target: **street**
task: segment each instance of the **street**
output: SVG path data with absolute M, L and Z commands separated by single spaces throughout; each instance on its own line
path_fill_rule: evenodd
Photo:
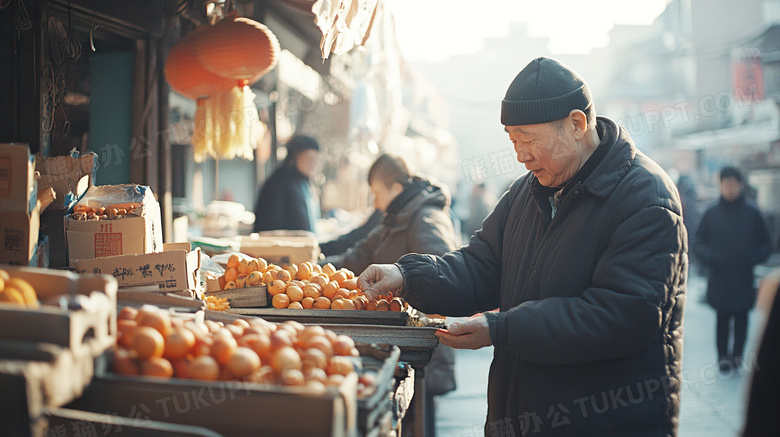
M 685 310 L 682 401 L 679 432 L 678 437 L 737 437 L 741 427 L 750 377 L 749 370 L 755 366 L 755 350 L 765 317 L 760 311 L 753 310 L 750 314 L 744 369 L 719 373 L 715 340 L 715 311 L 701 301 L 706 289 L 706 279 L 698 276 L 689 276 L 688 299 Z M 486 391 L 489 366 L 492 358 L 492 348 L 485 348 L 475 351 L 457 350 L 456 365 L 457 390 L 439 397 L 437 407 L 437 436 L 482 436 L 486 412 Z

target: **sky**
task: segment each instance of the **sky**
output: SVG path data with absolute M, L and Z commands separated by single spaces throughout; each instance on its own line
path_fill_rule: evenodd
M 506 36 L 511 22 L 527 21 L 530 36 L 550 38 L 549 49 L 552 54 L 573 53 L 587 53 L 594 47 L 605 46 L 608 42 L 607 32 L 616 24 L 650 24 L 663 10 L 668 0 L 546 0 L 387 0 L 386 4 L 392 9 L 397 25 L 399 46 L 406 59 L 413 62 L 426 60 L 430 62 L 442 61 L 452 55 L 473 53 L 481 48 L 484 38 Z

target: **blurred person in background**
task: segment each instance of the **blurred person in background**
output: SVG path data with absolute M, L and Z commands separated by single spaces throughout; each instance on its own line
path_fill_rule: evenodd
M 683 322 L 687 269 L 686 236 L 679 197 L 672 181 L 658 165 L 636 148 L 627 131 L 609 118 L 596 116 L 589 86 L 573 69 L 553 59 L 542 57 L 532 60 L 512 81 L 502 102 L 501 121 L 527 174 L 515 180 L 466 246 L 439 256 L 413 254 L 402 257 L 394 264 L 372 265 L 359 276 L 359 285 L 370 298 L 393 291 L 419 310 L 451 316 L 473 316 L 436 333 L 442 344 L 464 349 L 494 347 L 488 385 L 486 436 L 676 436 L 679 420 Z
M 747 333 L 749 310 L 753 308 L 756 298 L 753 268 L 768 258 L 772 250 L 771 241 L 766 224 L 758 207 L 743 194 L 744 185 L 743 176 L 739 169 L 727 165 L 720 171 L 720 199 L 718 203 L 706 210 L 699 225 L 692 248 L 699 259 L 709 269 L 706 301 L 717 311 L 716 339 L 720 371 L 727 372 L 740 366 Z
M 421 176 L 412 175 L 407 164 L 402 157 L 382 153 L 369 168 L 368 180 L 375 208 L 383 213 L 383 220 L 368 235 L 343 254 L 324 258 L 320 264 L 333 263 L 337 268 L 344 267 L 358 274 L 372 263 L 392 263 L 402 256 L 411 253 L 441 255 L 457 247 L 452 222 L 449 215 L 450 195 L 447 188 Z M 454 349 L 441 345 L 435 349 L 433 357 L 426 369 L 426 436 L 435 436 L 435 397 L 455 389 L 454 366 L 455 362 Z M 409 412 L 414 411 L 411 406 Z
M 481 228 L 483 221 L 493 209 L 498 199 L 486 188 L 485 183 L 476 183 L 472 188 L 469 199 L 469 214 L 467 219 L 462 222 L 462 233 L 465 239 L 469 239 L 474 232 Z
M 384 212 L 376 207 L 373 211 L 363 223 L 346 233 L 330 240 L 319 244 L 321 253 L 325 256 L 334 256 L 342 254 L 346 252 L 358 242 L 368 236 L 371 231 L 381 223 L 384 217 Z
M 286 144 L 287 156 L 284 162 L 265 182 L 258 196 L 254 211 L 255 215 L 254 232 L 277 230 L 300 230 L 314 232 L 316 224 L 320 217 L 320 208 L 319 199 L 311 180 L 320 170 L 320 148 L 318 142 L 313 138 L 302 135 L 298 135 L 291 138 Z

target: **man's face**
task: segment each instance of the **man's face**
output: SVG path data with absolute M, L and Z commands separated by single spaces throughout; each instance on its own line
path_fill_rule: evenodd
M 743 185 L 737 178 L 733 177 L 729 177 L 721 179 L 720 184 L 720 188 L 721 194 L 724 199 L 728 201 L 733 201 L 737 199 L 740 195 L 743 189 Z
M 579 169 L 584 156 L 584 152 L 581 145 L 574 137 L 566 121 L 549 123 L 517 126 L 509 126 L 505 128 L 509 135 L 517 155 L 517 160 L 533 173 L 542 186 L 557 187 L 561 186 L 571 179 Z
M 312 177 L 319 172 L 320 167 L 319 152 L 313 149 L 308 149 L 299 153 L 296 159 L 296 166 L 299 172 L 308 178 Z
M 369 184 L 371 195 L 372 193 L 374 207 L 385 213 L 389 205 L 403 190 L 403 186 L 398 183 L 394 183 L 391 187 L 387 187 L 381 180 L 372 180 Z

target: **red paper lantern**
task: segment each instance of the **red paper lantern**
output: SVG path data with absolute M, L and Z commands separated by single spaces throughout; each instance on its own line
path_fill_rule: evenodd
M 203 44 L 203 40 L 210 38 L 211 27 L 205 27 L 196 29 L 177 43 L 168 54 L 164 71 L 166 80 L 174 90 L 186 97 L 195 100 L 226 92 L 237 84 L 236 79 L 221 76 L 204 68 L 198 60 L 196 50 L 199 45 Z
M 264 25 L 248 18 L 228 16 L 213 26 L 207 38 L 201 41 L 196 49 L 197 57 L 203 67 L 210 72 L 221 76 L 243 81 L 247 84 L 251 84 L 257 81 L 266 73 L 275 67 L 280 49 L 278 40 L 272 32 Z

